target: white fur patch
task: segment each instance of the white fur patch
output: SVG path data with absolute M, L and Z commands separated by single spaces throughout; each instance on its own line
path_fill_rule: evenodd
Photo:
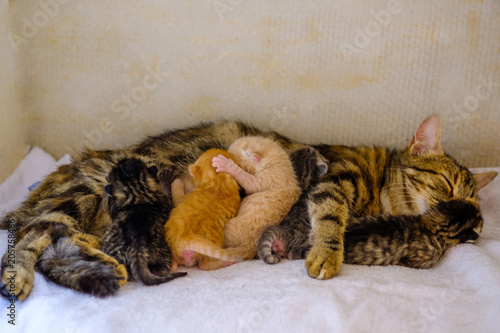
M 425 197 L 421 195 L 419 195 L 416 199 L 415 201 L 417 205 L 419 212 L 422 214 L 426 212 L 428 208 L 425 199 Z

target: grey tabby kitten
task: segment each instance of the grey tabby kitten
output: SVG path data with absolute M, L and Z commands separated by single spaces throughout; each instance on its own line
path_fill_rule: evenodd
M 328 168 L 328 162 L 317 150 L 311 147 L 307 147 L 295 151 L 290 154 L 290 158 L 301 189 L 302 193 L 298 200 L 281 223 L 278 225 L 268 227 L 262 234 L 258 243 L 258 256 L 269 264 L 274 264 L 279 262 L 281 258 L 298 259 L 305 258 L 306 252 L 309 250 L 308 239 L 309 232 L 311 228 L 309 220 L 308 207 L 309 192 L 327 172 Z
M 104 235 L 102 241 L 102 251 L 113 257 L 126 266 L 130 277 L 147 285 L 157 285 L 188 274 L 183 272 L 169 274 L 172 261 L 171 253 L 164 236 L 164 226 L 173 207 L 170 185 L 174 179 L 173 171 L 165 168 L 159 175 L 156 165 L 148 168 L 144 162 L 136 158 L 127 158 L 118 162 L 109 174 L 108 179 L 110 184 L 105 187 L 108 199 L 109 212 L 113 221 L 111 226 Z
M 478 237 L 484 223 L 478 206 L 472 201 L 453 199 L 449 201 L 439 201 L 437 205 L 431 207 L 423 215 L 402 215 L 396 216 L 390 215 L 366 216 L 353 222 L 346 227 L 344 249 L 344 262 L 352 264 L 373 265 L 399 265 L 417 268 L 430 268 L 442 257 L 447 249 L 461 243 L 473 243 Z
M 384 215 L 366 216 L 359 218 L 351 218 L 344 235 L 344 262 L 349 264 L 372 265 L 399 265 L 416 268 L 430 268 L 442 257 L 447 249 L 461 243 L 472 243 L 478 238 L 483 222 L 479 207 L 471 201 L 453 199 L 449 201 L 440 201 L 422 215 Z M 287 226 L 267 230 L 263 233 L 259 247 L 260 256 L 267 264 L 274 264 L 279 262 L 281 258 L 296 259 L 305 259 L 310 248 L 308 237 L 311 228 L 308 218 L 307 206 L 306 202 L 295 209 L 283 222 Z

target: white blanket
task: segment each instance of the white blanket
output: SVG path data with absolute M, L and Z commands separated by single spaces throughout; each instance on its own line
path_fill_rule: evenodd
M 139 283 L 127 283 L 114 297 L 98 298 L 60 287 L 36 273 L 33 290 L 26 300 L 15 302 L 15 326 L 8 323 L 9 301 L 0 298 L 0 332 L 212 332 L 381 332 L 497 332 L 500 328 L 500 179 L 496 179 L 479 193 L 485 222 L 483 232 L 475 245 L 465 244 L 450 249 L 442 260 L 432 269 L 422 270 L 399 267 L 375 267 L 344 265 L 339 276 L 327 281 L 318 281 L 308 277 L 302 260 L 284 262 L 271 266 L 257 260 L 237 264 L 217 271 L 207 272 L 196 269 L 186 269 L 189 275 L 159 286 L 147 287 Z M 0 186 L 0 212 L 19 203 L 28 192 L 27 187 L 54 169 L 56 161 L 39 149 L 33 149 L 9 179 Z M 7 231 L 0 231 L 0 253 L 4 253 L 7 247 Z M 488 169 L 474 169 L 478 172 Z

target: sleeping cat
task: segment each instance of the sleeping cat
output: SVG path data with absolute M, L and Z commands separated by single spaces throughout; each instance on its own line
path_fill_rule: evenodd
M 224 230 L 224 242 L 226 251 L 246 259 L 253 259 L 257 253 L 258 240 L 262 232 L 267 226 L 278 224 L 286 215 L 301 194 L 291 162 L 287 154 L 275 141 L 261 137 L 245 137 L 235 141 L 228 150 L 234 157 L 239 166 L 234 161 L 223 156 L 213 158 L 213 166 L 217 168 L 217 172 L 227 173 L 233 176 L 248 195 L 243 199 L 237 216 L 228 221 Z
M 422 214 L 440 201 L 454 199 L 470 201 L 478 205 L 477 190 L 491 181 L 498 173 L 488 172 L 473 176 L 469 171 L 443 152 L 441 145 L 441 128 L 438 116 L 430 116 L 418 128 L 407 149 L 399 151 L 380 148 L 333 146 L 320 145 L 315 147 L 330 161 L 329 173 L 311 190 L 308 208 L 312 228 L 309 238 L 312 246 L 307 255 L 305 263 L 309 276 L 319 279 L 328 279 L 338 274 L 344 259 L 344 231 L 353 218 L 371 215 L 387 214 L 396 215 L 411 215 Z
M 175 262 L 187 266 L 198 264 L 202 270 L 211 270 L 230 265 L 234 262 L 243 260 L 239 257 L 231 254 L 222 249 L 224 227 L 227 221 L 236 216 L 241 201 L 237 182 L 232 176 L 226 173 L 217 173 L 210 163 L 215 156 L 224 156 L 228 158 L 233 158 L 229 152 L 218 149 L 210 149 L 201 155 L 194 165 L 188 167 L 195 187 L 193 191 L 187 194 L 182 198 L 176 198 L 175 202 L 180 202 L 179 206 L 174 208 L 164 228 L 167 241 L 171 248 Z
M 102 202 L 105 196 L 106 176 L 120 159 L 136 157 L 145 160 L 148 164 L 171 168 L 185 178 L 185 170 L 205 151 L 211 148 L 227 149 L 237 139 L 246 136 L 264 136 L 278 142 L 288 153 L 305 146 L 273 132 L 264 132 L 254 127 L 237 122 L 226 121 L 173 130 L 147 139 L 140 143 L 123 149 L 102 151 L 88 151 L 68 165 L 62 166 L 48 176 L 20 207 L 5 215 L 0 226 L 5 229 L 14 221 L 16 229 L 16 264 L 9 263 L 8 253 L 4 255 L 1 264 L 0 291 L 6 297 L 12 296 L 20 300 L 26 299 L 32 289 L 36 262 L 43 253 L 53 248 L 58 239 L 92 239 L 96 241 L 75 241 L 71 260 L 54 261 L 43 273 L 57 283 L 89 293 L 108 295 L 117 291 L 126 271 L 117 261 L 98 250 L 99 240 L 112 222 Z M 405 150 L 391 150 L 379 147 L 350 147 L 330 145 L 314 146 L 329 162 L 329 172 L 311 189 L 308 204 L 312 228 L 310 237 L 311 247 L 305 262 L 309 276 L 320 279 L 328 279 L 339 273 L 344 257 L 344 232 L 352 217 L 383 214 L 402 215 L 421 214 L 441 200 L 450 198 L 465 199 L 477 204 L 477 191 L 495 178 L 496 172 L 487 172 L 472 176 L 469 171 L 443 152 L 441 145 L 441 129 L 438 116 L 431 116 L 420 125 L 413 140 Z M 18 272 L 14 284 L 9 283 L 9 270 Z M 62 270 L 68 274 L 59 275 Z M 12 292 L 6 287 L 12 285 Z
M 473 176 L 441 151 L 439 119 L 434 116 L 427 119 L 419 128 L 409 148 L 401 152 L 391 152 L 379 178 L 372 179 L 359 168 L 374 158 L 373 154 L 385 155 L 384 151 L 338 147 L 317 147 L 325 152 L 331 161 L 339 161 L 330 165 L 338 168 L 328 176 L 334 182 L 330 190 L 318 191 L 319 186 L 313 185 L 310 189 L 308 204 L 300 200 L 291 212 L 280 226 L 269 228 L 261 236 L 259 248 L 260 256 L 267 264 L 278 263 L 282 258 L 305 259 L 315 241 L 311 237 L 310 209 L 318 209 L 315 205 L 328 203 L 333 198 L 339 203 L 347 200 L 367 204 L 372 201 L 365 201 L 374 194 L 365 191 L 382 191 L 382 212 L 394 215 L 383 215 L 349 216 L 346 225 L 346 230 L 342 240 L 330 239 L 327 244 L 330 249 L 344 252 L 343 261 L 352 264 L 381 265 L 400 265 L 419 268 L 428 268 L 442 257 L 446 248 L 460 243 L 455 235 L 459 230 L 468 236 L 459 237 L 462 242 L 475 240 L 482 227 L 482 221 L 478 205 L 476 193 L 496 176 L 496 171 Z M 324 213 L 320 221 L 332 221 L 337 225 L 340 221 L 337 215 Z M 343 184 L 345 190 L 354 191 L 349 195 L 342 194 L 334 184 Z M 379 213 L 377 209 L 368 206 L 367 212 Z M 365 154 L 370 158 L 365 161 L 359 158 Z M 378 175 L 372 169 L 369 175 Z
M 162 171 L 162 185 L 158 178 L 158 168 L 154 166 L 148 168 L 144 162 L 135 158 L 127 158 L 118 162 L 116 167 L 112 169 L 108 177 L 109 184 L 105 188 L 108 198 L 109 213 L 113 221 L 110 227 L 102 238 L 102 251 L 115 258 L 126 266 L 132 278 L 147 285 L 157 285 L 188 274 L 186 273 L 169 273 L 171 266 L 171 252 L 164 238 L 163 226 L 168 217 L 173 206 L 170 191 L 170 186 L 174 178 L 173 172 L 167 169 Z
M 269 226 L 262 234 L 258 243 L 258 254 L 261 259 L 269 264 L 274 264 L 279 262 L 281 258 L 298 259 L 304 258 L 307 250 L 309 249 L 308 236 L 311 228 L 310 225 L 307 204 L 310 191 L 326 173 L 328 169 L 328 165 L 326 159 L 320 155 L 318 151 L 311 147 L 307 147 L 295 151 L 289 155 L 302 190 L 300 197 L 280 224 L 275 226 Z

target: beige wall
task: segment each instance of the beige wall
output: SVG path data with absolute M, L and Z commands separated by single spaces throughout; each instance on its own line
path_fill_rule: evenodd
M 239 119 L 312 143 L 372 144 L 402 147 L 410 140 L 417 125 L 428 115 L 436 112 L 443 120 L 443 148 L 468 166 L 500 166 L 500 19 L 500 2 L 496 0 L 472 1 L 443 0 L 435 1 L 382 1 L 222 0 L 209 1 L 53 0 L 25 0 L 14 2 L 11 13 L 14 18 L 12 32 L 25 39 L 17 39 L 19 69 L 17 79 L 29 125 L 29 142 L 39 145 L 57 157 L 68 151 L 73 152 L 85 145 L 100 148 L 120 147 L 136 142 L 146 135 L 159 133 L 165 129 L 221 119 Z
M 9 10 L 7 1 L 1 1 L 0 4 L 0 100 L 0 182 L 4 180 L 15 168 L 26 152 L 27 133 L 27 129 L 24 124 L 24 116 L 18 96 L 18 88 L 15 83 L 16 75 L 16 55 L 13 49 L 9 45 L 8 37 L 9 33 Z

